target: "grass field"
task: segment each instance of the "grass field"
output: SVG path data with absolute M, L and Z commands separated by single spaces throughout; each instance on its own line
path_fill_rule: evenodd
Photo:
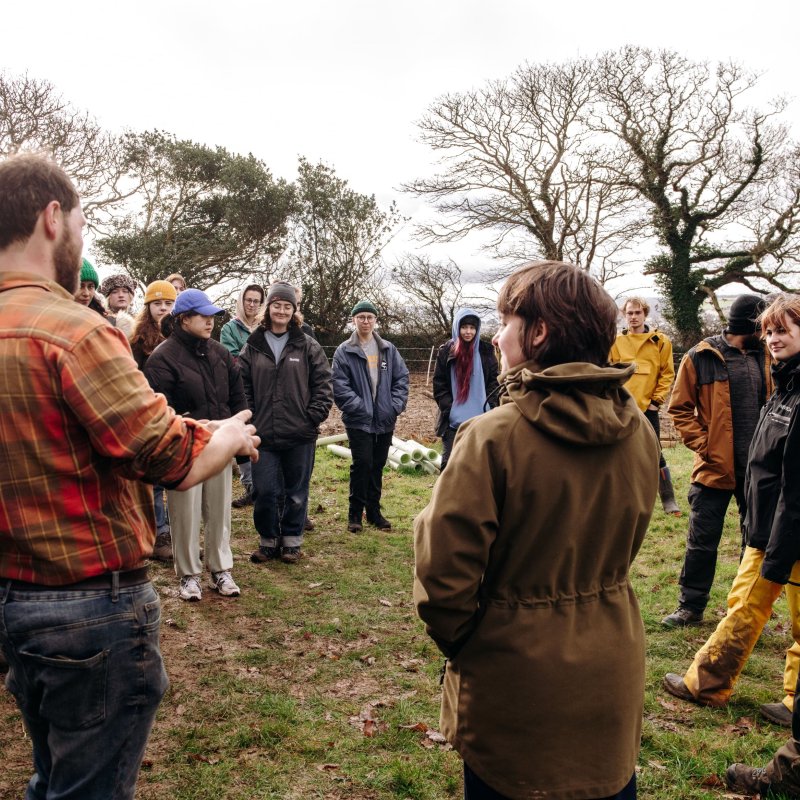
M 162 641 L 171 687 L 161 707 L 142 770 L 137 797 L 151 799 L 350 798 L 434 800 L 461 796 L 461 762 L 437 734 L 441 657 L 425 635 L 412 607 L 412 521 L 429 497 L 434 479 L 427 475 L 386 474 L 384 512 L 395 524 L 390 534 L 367 528 L 360 536 L 345 532 L 348 463 L 320 450 L 312 486 L 311 511 L 317 528 L 307 536 L 301 563 L 252 565 L 247 558 L 257 544 L 249 509 L 234 512 L 234 576 L 244 592 L 238 600 L 223 600 L 207 589 L 200 604 L 179 602 L 175 576 L 169 566 L 154 563 L 152 573 L 163 600 Z M 665 671 L 683 672 L 721 614 L 738 558 L 738 530 L 733 504 L 729 512 L 714 593 L 703 627 L 673 632 L 660 627 L 660 618 L 675 609 L 686 522 L 656 511 L 645 543 L 632 571 L 647 631 L 647 682 L 642 748 L 639 764 L 639 797 L 663 800 L 721 797 L 719 776 L 734 759 L 762 765 L 788 734 L 758 718 L 758 704 L 782 697 L 783 652 L 791 637 L 783 599 L 751 659 L 727 710 L 702 709 L 676 700 L 660 689 Z M 0 693 L 0 798 L 21 798 L 30 772 L 30 748 L 11 698 Z M 691 461 L 689 452 L 680 447 L 666 451 L 683 511 Z M 580 702 L 580 692 L 592 690 L 590 680 L 564 703 Z

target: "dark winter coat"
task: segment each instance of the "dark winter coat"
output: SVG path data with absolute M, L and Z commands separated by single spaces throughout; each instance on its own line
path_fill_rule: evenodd
M 451 367 L 455 359 L 452 350 L 454 339 L 450 339 L 439 347 L 437 355 L 433 378 L 433 391 L 434 399 L 440 409 L 435 431 L 437 436 L 443 436 L 449 426 L 449 418 L 453 400 L 451 378 Z M 498 364 L 494 349 L 490 343 L 482 340 L 478 343 L 487 400 L 486 405 L 486 410 L 496 407 L 499 403 Z
M 695 452 L 694 462 L 691 480 L 710 488 L 733 490 L 736 485 L 733 436 L 733 419 L 728 371 L 724 356 L 716 342 L 718 337 L 709 337 L 688 351 L 681 361 L 668 409 L 676 429 L 687 447 Z M 765 347 L 763 357 L 764 385 L 767 398 L 772 390 L 769 355 Z
M 766 552 L 761 572 L 764 578 L 777 583 L 786 584 L 794 565 L 800 558 L 800 418 L 800 357 L 775 366 L 772 371 L 777 389 L 763 409 L 750 447 L 745 485 L 746 511 L 743 529 L 748 545 Z
M 653 430 L 624 386 L 634 366 L 600 367 L 584 363 L 563 364 L 542 370 L 529 361 L 502 375 L 506 391 L 499 408 L 461 424 L 450 462 L 435 484 L 431 501 L 415 521 L 415 603 L 431 637 L 449 660 L 444 680 L 440 730 L 478 776 L 505 797 L 520 799 L 576 800 L 610 796 L 621 790 L 633 775 L 639 748 L 645 677 L 645 635 L 637 601 L 628 572 L 647 530 L 657 492 L 659 447 Z
M 331 370 L 322 347 L 298 327 L 290 326 L 287 340 L 278 364 L 266 339 L 264 330 L 260 328 L 251 334 L 240 352 L 238 361 L 248 405 L 253 412 L 252 422 L 261 438 L 261 447 L 270 450 L 285 449 L 317 439 L 319 425 L 328 417 L 332 402 Z
M 218 341 L 192 336 L 176 326 L 171 335 L 155 348 L 145 364 L 144 373 L 154 391 L 164 394 L 170 406 L 179 414 L 197 419 L 220 420 L 246 409 L 247 405 L 240 375 L 229 352 Z
M 356 332 L 338 347 L 333 358 L 333 387 L 334 401 L 340 410 L 346 428 L 352 428 L 373 434 L 393 432 L 398 415 L 404 411 L 408 400 L 409 374 L 405 363 L 394 345 L 373 333 L 379 351 L 378 380 L 376 395 L 373 401 L 369 370 L 366 357 L 358 342 L 358 336 Z

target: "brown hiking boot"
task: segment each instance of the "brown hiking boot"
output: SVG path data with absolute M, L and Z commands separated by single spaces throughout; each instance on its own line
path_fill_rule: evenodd
M 755 768 L 739 763 L 734 763 L 726 769 L 725 781 L 729 789 L 738 793 L 751 797 L 755 795 L 766 796 L 770 789 L 770 782 L 766 774 L 766 768 Z
M 762 704 L 760 708 L 761 715 L 771 722 L 778 725 L 789 728 L 792 726 L 792 712 L 782 702 Z
M 172 562 L 173 558 L 171 534 L 169 530 L 157 535 L 154 546 L 151 558 L 163 562 Z
M 702 621 L 703 617 L 703 612 L 696 612 L 687 608 L 679 607 L 676 611 L 662 619 L 661 624 L 666 627 L 675 628 L 699 625 Z
M 667 673 L 663 679 L 662 684 L 668 693 L 685 701 L 700 705 L 707 705 L 696 698 L 687 687 L 682 676 L 672 673 Z
M 280 548 L 276 547 L 265 547 L 261 546 L 250 555 L 250 561 L 254 563 L 265 563 L 272 560 L 276 560 L 280 558 Z
M 295 564 L 302 558 L 301 547 L 284 547 L 282 549 L 280 558 L 282 562 L 290 564 Z
M 245 494 L 243 496 L 232 501 L 231 506 L 234 508 L 243 508 L 248 506 L 253 505 L 254 501 L 253 493 L 251 488 L 246 488 Z

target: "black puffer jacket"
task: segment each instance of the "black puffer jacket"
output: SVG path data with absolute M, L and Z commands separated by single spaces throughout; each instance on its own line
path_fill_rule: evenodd
M 176 327 L 170 336 L 155 349 L 145 364 L 144 373 L 154 391 L 164 394 L 169 404 L 179 414 L 197 419 L 219 420 L 227 418 L 247 408 L 241 377 L 228 350 L 215 340 L 195 337 Z
M 437 355 L 433 378 L 433 392 L 434 398 L 439 408 L 439 412 L 435 432 L 437 436 L 443 436 L 449 425 L 450 412 L 453 402 L 450 366 L 454 360 L 452 353 L 453 339 L 450 339 L 439 347 Z M 479 343 L 479 352 L 487 397 L 486 410 L 497 407 L 499 403 L 498 364 L 493 346 L 482 339 Z
M 253 412 L 252 422 L 256 427 L 261 440 L 261 447 L 270 450 L 284 449 L 316 439 L 319 425 L 327 418 L 333 401 L 330 366 L 321 345 L 296 326 L 291 326 L 288 333 L 289 338 L 277 364 L 261 327 L 253 332 L 240 352 L 238 366 L 241 372 L 248 405 Z
M 765 551 L 765 558 L 761 569 L 763 577 L 777 583 L 786 584 L 796 561 L 800 559 L 800 443 L 800 356 L 775 366 L 772 372 L 776 390 L 763 409 L 750 447 L 745 485 L 746 513 L 743 529 L 749 546 Z

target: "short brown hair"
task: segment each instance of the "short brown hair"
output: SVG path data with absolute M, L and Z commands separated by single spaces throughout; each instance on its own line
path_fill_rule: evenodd
M 0 249 L 5 249 L 14 242 L 27 240 L 33 234 L 38 217 L 51 201 L 57 201 L 65 213 L 69 213 L 79 202 L 79 196 L 73 184 L 63 169 L 50 159 L 40 154 L 13 155 L 0 164 Z
M 628 304 L 632 304 L 640 306 L 643 310 L 646 317 L 650 312 L 650 307 L 648 303 L 644 298 L 637 296 L 632 296 L 625 299 L 619 309 L 621 313 L 624 314 Z
M 783 325 L 786 317 L 792 320 L 795 324 L 800 325 L 800 295 L 794 294 L 782 294 L 775 298 L 759 317 L 762 333 L 765 334 L 768 327 L 774 327 L 778 325 Z
M 610 350 L 616 336 L 616 322 L 618 310 L 613 300 L 591 276 L 574 265 L 552 261 L 527 263 L 511 275 L 501 289 L 497 306 L 499 313 L 519 316 L 522 322 L 521 348 L 526 359 L 534 358 L 540 366 L 546 367 L 569 362 L 587 362 L 602 366 L 607 363 Z M 539 320 L 547 325 L 547 337 L 543 344 L 535 347 L 533 342 Z

